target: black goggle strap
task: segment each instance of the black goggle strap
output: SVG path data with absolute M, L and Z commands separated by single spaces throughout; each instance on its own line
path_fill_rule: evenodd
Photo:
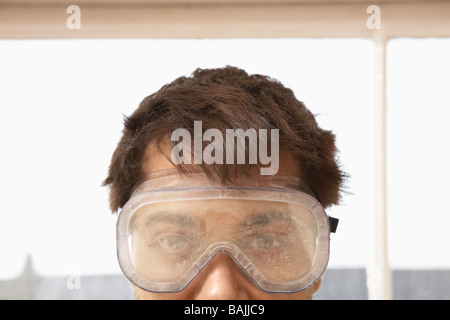
M 328 218 L 329 222 L 330 230 L 331 233 L 335 233 L 336 232 L 339 220 L 340 219 L 334 218 L 329 216 Z

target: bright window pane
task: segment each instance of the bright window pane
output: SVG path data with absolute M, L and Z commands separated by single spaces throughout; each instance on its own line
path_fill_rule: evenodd
M 16 276 L 21 270 L 26 253 L 32 254 L 36 271 L 42 276 L 63 275 L 78 269 L 82 274 L 119 273 L 115 250 L 115 218 L 108 209 L 106 188 L 99 187 L 106 175 L 110 159 L 122 131 L 122 114 L 129 115 L 135 110 L 141 100 L 168 82 L 199 67 L 207 68 L 235 65 L 251 73 L 267 74 L 293 89 L 297 96 L 316 114 L 320 125 L 335 132 L 343 166 L 352 176 L 349 186 L 353 195 L 344 197 L 343 207 L 329 209 L 329 213 L 341 219 L 337 235 L 333 235 L 330 267 L 365 267 L 367 258 L 367 231 L 373 208 L 373 47 L 371 41 L 358 39 L 279 39 L 243 40 L 76 40 L 0 41 L 0 78 L 2 111 L 0 137 L 3 151 L 0 168 L 2 197 L 6 200 L 1 211 L 0 240 L 2 253 L 7 262 L 0 265 L 0 279 Z
M 449 191 L 450 172 L 449 168 L 450 158 L 449 140 L 450 98 L 449 94 L 450 74 L 450 39 L 397 39 L 389 42 L 387 51 L 388 131 L 388 176 L 389 256 L 393 268 L 424 268 L 428 269 L 443 268 L 450 268 L 450 264 L 448 228 L 450 224 L 450 213 L 447 203 Z

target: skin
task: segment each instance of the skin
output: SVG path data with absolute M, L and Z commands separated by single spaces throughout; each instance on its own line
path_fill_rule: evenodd
M 148 292 L 135 286 L 134 287 L 135 298 L 139 300 L 209 300 L 245 300 L 249 299 L 256 300 L 310 300 L 321 285 L 321 279 L 305 290 L 296 293 L 286 294 L 268 293 L 261 290 L 252 282 L 234 262 L 232 258 L 226 253 L 220 253 L 212 260 L 184 290 L 176 293 L 156 293 Z M 158 152 L 154 146 L 150 145 L 147 152 L 151 155 L 145 163 L 143 169 L 147 173 L 166 169 L 170 169 L 174 167 L 163 155 Z M 278 175 L 287 175 L 296 176 L 304 179 L 304 175 L 291 153 L 280 152 L 280 164 Z M 167 143 L 163 149 L 166 154 L 170 154 L 170 150 Z

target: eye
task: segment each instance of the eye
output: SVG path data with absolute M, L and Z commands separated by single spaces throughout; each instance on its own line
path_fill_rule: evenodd
M 280 264 L 284 263 L 287 259 L 291 259 L 293 252 L 293 246 L 291 241 L 289 241 L 289 236 L 285 234 L 277 232 L 269 232 L 258 232 L 248 235 L 242 239 L 241 245 L 246 249 L 248 254 L 261 261 Z
M 279 249 L 285 245 L 285 242 L 280 235 L 268 233 L 257 233 L 245 238 L 246 245 L 249 249 L 253 250 L 264 251 L 271 251 Z
M 176 253 L 178 252 L 182 252 L 189 249 L 193 246 L 193 241 L 187 236 L 183 234 L 179 233 L 165 233 L 159 235 L 154 241 L 153 245 L 157 245 L 163 249 L 167 251 Z
M 267 250 L 271 249 L 275 246 L 278 246 L 279 244 L 273 236 L 269 235 L 259 235 L 261 236 L 257 236 L 253 241 L 253 246 L 263 250 Z

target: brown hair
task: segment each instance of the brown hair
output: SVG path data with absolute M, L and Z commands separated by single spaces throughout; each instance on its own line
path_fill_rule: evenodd
M 303 103 L 297 100 L 292 91 L 273 79 L 259 74 L 249 75 L 242 69 L 228 66 L 223 68 L 213 69 L 196 69 L 190 77 L 180 77 L 143 100 L 136 111 L 130 117 L 125 117 L 123 135 L 112 157 L 108 175 L 102 185 L 110 185 L 110 206 L 112 211 L 116 211 L 127 202 L 133 190 L 144 178 L 143 166 L 147 159 L 146 151 L 150 142 L 155 143 L 159 152 L 163 153 L 159 143 L 170 137 L 173 131 L 180 128 L 185 128 L 192 134 L 194 121 L 201 120 L 203 131 L 213 127 L 224 132 L 226 128 L 255 129 L 279 129 L 279 151 L 288 151 L 294 155 L 306 176 L 306 181 L 320 203 L 325 207 L 339 202 L 342 186 L 346 176 L 340 169 L 336 157 L 335 137 L 332 132 L 319 128 L 314 116 Z M 240 165 L 199 164 L 200 168 L 212 179 L 218 179 L 225 184 L 233 181 L 236 176 L 249 174 L 251 168 L 259 165 L 244 164 Z M 188 173 L 194 166 L 187 164 L 181 164 L 175 166 L 182 175 Z M 170 156 L 164 156 L 170 160 Z

